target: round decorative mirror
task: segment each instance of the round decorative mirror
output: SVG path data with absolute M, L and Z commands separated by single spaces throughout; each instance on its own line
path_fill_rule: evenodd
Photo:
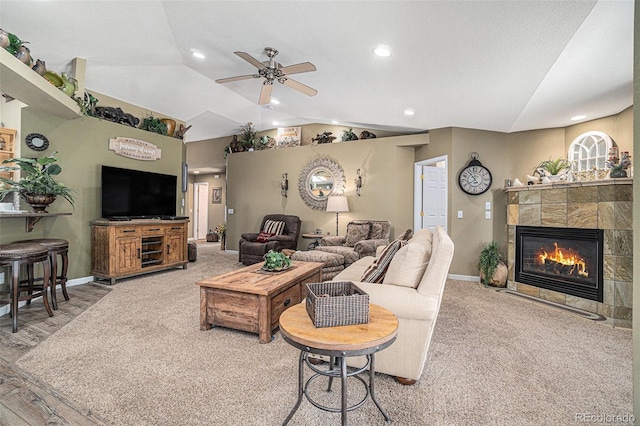
M 343 170 L 337 162 L 327 158 L 320 158 L 312 161 L 305 166 L 302 171 L 299 178 L 299 189 L 301 197 L 306 204 L 313 209 L 322 210 L 326 209 L 327 198 L 331 195 L 339 195 L 343 194 L 345 186 L 345 179 Z
M 35 133 L 31 133 L 26 136 L 25 141 L 26 145 L 31 149 L 35 151 L 42 151 L 46 150 L 49 146 L 49 142 L 47 138 L 41 134 Z

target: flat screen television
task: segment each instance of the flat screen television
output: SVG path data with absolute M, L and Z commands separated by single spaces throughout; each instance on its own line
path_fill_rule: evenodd
M 169 217 L 176 215 L 177 183 L 177 176 L 136 170 L 112 167 L 103 165 L 101 173 L 101 202 L 102 218 L 116 217 L 142 218 Z

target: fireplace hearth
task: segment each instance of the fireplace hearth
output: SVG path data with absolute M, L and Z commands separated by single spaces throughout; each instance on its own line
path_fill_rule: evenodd
M 525 226 L 516 226 L 516 238 L 515 279 L 519 282 L 599 302 L 603 302 L 603 231 L 598 229 L 564 228 Z

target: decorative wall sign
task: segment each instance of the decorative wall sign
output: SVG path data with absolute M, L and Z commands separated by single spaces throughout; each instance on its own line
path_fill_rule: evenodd
M 276 148 L 288 147 L 293 146 L 299 146 L 301 143 L 301 127 L 286 127 L 277 129 L 276 144 Z
M 143 141 L 135 139 L 123 137 L 109 138 L 109 149 L 113 151 L 118 155 L 133 159 L 148 161 L 153 161 L 161 158 L 161 150 L 156 145 Z
M 220 187 L 214 187 L 212 191 L 212 204 L 221 204 L 222 196 L 222 188 Z

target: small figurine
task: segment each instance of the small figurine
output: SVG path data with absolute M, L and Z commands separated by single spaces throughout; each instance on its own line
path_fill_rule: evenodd
M 318 144 L 331 143 L 333 143 L 331 142 L 337 138 L 333 136 L 331 136 L 333 132 L 328 132 L 326 131 L 321 134 L 317 134 L 317 138 L 312 138 L 312 141 L 316 141 Z

